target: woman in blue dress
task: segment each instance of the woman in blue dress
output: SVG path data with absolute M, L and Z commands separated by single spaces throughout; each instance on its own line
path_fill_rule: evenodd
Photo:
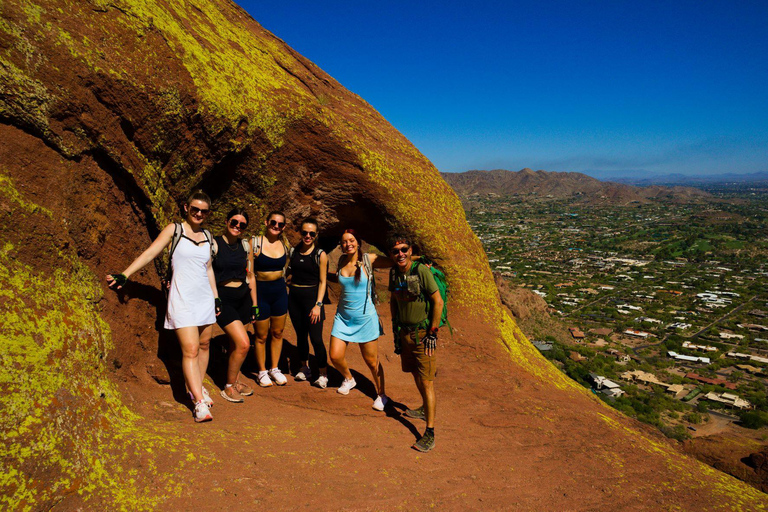
M 348 228 L 341 237 L 342 256 L 339 261 L 337 275 L 341 290 L 338 307 L 331 334 L 330 349 L 330 360 L 345 379 L 336 392 L 346 396 L 356 385 L 346 360 L 346 350 L 349 343 L 357 344 L 360 348 L 364 360 L 370 371 L 377 393 L 377 397 L 373 404 L 374 410 L 383 411 L 388 399 L 385 393 L 384 373 L 378 357 L 378 338 L 382 334 L 378 314 L 371 298 L 371 288 L 373 284 L 373 276 L 369 276 L 365 267 L 374 268 L 392 267 L 393 263 L 389 258 L 370 253 L 364 255 L 360 249 L 359 240 L 354 230 Z M 370 265 L 363 264 L 366 258 Z

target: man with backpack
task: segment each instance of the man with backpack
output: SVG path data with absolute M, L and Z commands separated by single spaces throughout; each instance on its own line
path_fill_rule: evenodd
M 402 371 L 412 374 L 423 401 L 422 406 L 416 409 L 406 409 L 405 416 L 426 421 L 426 432 L 412 447 L 421 452 L 428 452 L 434 447 L 435 441 L 434 427 L 436 402 L 434 383 L 436 368 L 436 348 L 438 331 L 444 311 L 444 300 L 431 270 L 427 265 L 412 261 L 412 245 L 408 237 L 401 235 L 391 237 L 388 245 L 391 259 L 396 263 L 390 272 L 389 287 L 395 349 L 395 353 L 401 356 Z

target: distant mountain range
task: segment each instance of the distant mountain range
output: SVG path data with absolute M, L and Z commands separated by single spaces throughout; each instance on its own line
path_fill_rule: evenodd
M 632 201 L 667 200 L 684 202 L 711 197 L 708 193 L 698 189 L 689 187 L 635 186 L 625 184 L 601 181 L 581 173 L 563 172 L 534 171 L 527 168 L 517 172 L 504 170 L 480 171 L 476 170 L 460 173 L 440 173 L 446 181 L 463 199 L 473 195 L 495 194 L 502 196 L 534 197 L 540 199 L 581 197 L 586 202 L 627 203 Z
M 758 183 L 763 182 L 768 184 L 768 172 L 761 172 L 745 174 L 730 173 L 710 175 L 687 175 L 676 173 L 661 175 L 640 172 L 627 175 L 620 172 L 598 171 L 585 171 L 585 174 L 602 181 L 628 184 L 641 186 L 656 185 L 676 185 L 697 186 L 724 183 L 733 184 Z

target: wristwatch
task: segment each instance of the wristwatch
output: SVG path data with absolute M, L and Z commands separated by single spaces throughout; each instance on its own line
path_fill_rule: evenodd
M 315 306 L 322 307 L 323 303 L 320 301 L 319 301 L 315 303 Z

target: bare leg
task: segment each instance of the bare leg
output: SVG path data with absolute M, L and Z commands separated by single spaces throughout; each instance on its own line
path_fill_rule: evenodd
M 270 319 L 255 321 L 254 331 L 255 329 L 255 354 L 257 365 L 259 371 L 266 371 L 266 341 L 269 334 L 269 329 Z
M 422 397 L 426 423 L 427 428 L 434 428 L 436 409 L 436 395 L 434 387 L 434 381 L 423 380 L 419 374 L 414 372 L 413 376 L 420 393 Z
M 371 373 L 373 382 L 377 390 L 377 394 L 381 395 L 385 394 L 384 379 L 384 372 L 378 357 L 378 340 L 373 340 L 373 341 L 361 344 L 360 347 L 362 356 Z
M 330 347 L 330 358 L 333 365 L 342 375 L 345 379 L 352 379 L 352 375 L 347 364 L 345 356 L 348 342 L 346 342 L 335 337 L 331 336 Z
M 271 337 L 270 348 L 271 364 L 272 368 L 277 368 L 281 354 L 283 342 L 283 331 L 285 326 L 287 314 L 279 317 L 271 317 L 270 320 L 271 325 L 270 330 Z
M 199 345 L 198 362 L 201 381 L 201 386 L 206 374 L 210 356 L 210 343 L 212 335 L 212 325 L 201 327 L 199 327 Z
M 182 353 L 182 369 L 187 389 L 192 393 L 196 403 L 202 401 L 202 378 L 200 373 L 199 358 L 199 329 L 195 326 L 190 326 L 177 329 L 175 331 L 181 347 Z
M 241 321 L 237 320 L 224 327 L 224 331 L 230 337 L 230 350 L 228 362 L 227 377 L 227 384 L 234 385 L 237 381 L 240 369 L 247 355 L 250 345 L 247 331 Z

